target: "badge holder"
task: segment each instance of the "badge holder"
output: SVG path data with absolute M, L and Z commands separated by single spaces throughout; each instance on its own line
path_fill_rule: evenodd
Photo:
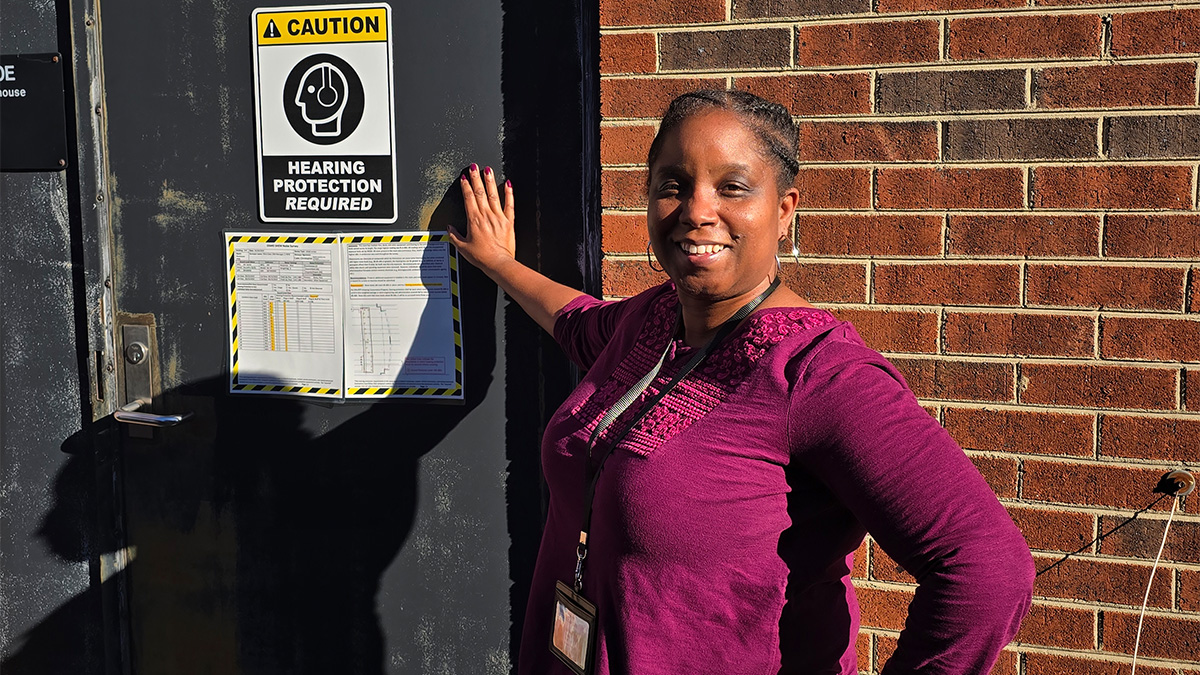
M 596 635 L 598 631 L 596 607 L 560 580 L 556 585 L 554 621 L 549 650 L 577 675 L 591 675 L 593 668 Z

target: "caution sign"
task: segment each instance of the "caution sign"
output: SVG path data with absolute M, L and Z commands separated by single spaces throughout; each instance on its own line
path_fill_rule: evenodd
M 392 44 L 390 33 L 390 7 L 384 3 L 354 5 L 258 8 L 252 14 L 256 108 L 258 140 L 259 212 L 263 222 L 390 223 L 396 221 L 397 192 L 395 158 Z

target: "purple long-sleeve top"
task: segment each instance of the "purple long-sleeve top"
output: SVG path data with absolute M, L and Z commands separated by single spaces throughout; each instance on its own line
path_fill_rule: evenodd
M 1033 563 L 1023 538 L 972 463 L 938 423 L 920 406 L 895 367 L 865 345 L 850 325 L 817 308 L 770 308 L 757 311 L 632 429 L 605 464 L 596 491 L 583 593 L 599 610 L 596 673 L 855 674 L 859 611 L 850 577 L 854 554 L 867 532 L 919 582 L 906 624 L 884 673 L 986 673 L 1030 607 Z M 694 352 L 673 334 L 678 300 L 669 282 L 625 301 L 604 302 L 582 295 L 559 312 L 554 337 L 587 375 L 549 422 L 541 451 L 551 499 L 526 616 L 519 666 L 521 674 L 569 673 L 548 651 L 556 580 L 571 581 L 588 480 L 609 439 L 642 407 L 639 399 L 600 436 L 590 460 L 586 441 L 602 415 L 667 352 L 666 363 L 642 399 L 657 392 Z

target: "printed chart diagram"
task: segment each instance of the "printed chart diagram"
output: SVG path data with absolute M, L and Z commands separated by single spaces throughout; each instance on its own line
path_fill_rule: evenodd
M 387 376 L 392 370 L 393 339 L 391 325 L 392 319 L 388 310 L 381 304 L 377 303 L 373 305 L 365 305 L 355 309 L 356 329 L 355 334 L 360 350 L 359 374 Z
M 373 234 L 225 232 L 229 289 L 230 391 L 259 394 L 284 394 L 338 399 L 413 398 L 459 401 L 463 399 L 463 357 L 457 257 L 445 232 L 404 232 Z
M 344 267 L 337 236 L 279 235 L 230 235 L 226 237 L 229 267 L 231 340 L 230 362 L 231 390 L 252 393 L 296 393 L 315 396 L 342 397 L 342 291 L 338 283 Z
M 305 295 L 279 296 L 266 296 L 257 298 L 255 302 L 245 302 L 242 307 L 243 349 L 251 351 L 291 352 L 330 354 L 336 353 L 335 319 L 332 296 L 310 293 Z
M 394 387 L 442 388 L 456 383 L 451 298 L 451 271 L 448 265 L 449 244 L 445 242 L 394 242 L 352 242 L 347 245 L 347 272 L 349 279 L 349 322 L 347 328 L 347 375 L 351 388 Z

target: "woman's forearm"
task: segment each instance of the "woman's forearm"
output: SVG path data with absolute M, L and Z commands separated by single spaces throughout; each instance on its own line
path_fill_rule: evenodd
M 555 320 L 559 311 L 571 301 L 584 293 L 565 285 L 554 281 L 514 259 L 509 259 L 481 269 L 494 281 L 536 322 L 549 333 L 553 334 Z

